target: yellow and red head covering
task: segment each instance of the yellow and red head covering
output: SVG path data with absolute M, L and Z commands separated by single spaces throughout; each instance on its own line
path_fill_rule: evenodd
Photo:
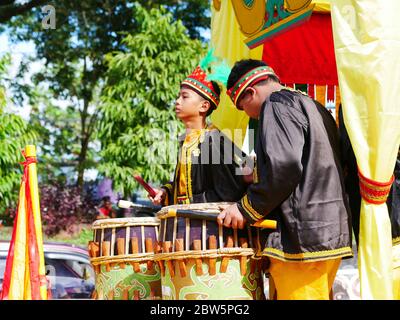
M 181 84 L 182 87 L 184 85 L 189 87 L 201 95 L 204 96 L 212 101 L 216 108 L 218 106 L 220 99 L 219 94 L 217 94 L 211 81 L 207 80 L 207 76 L 206 71 L 204 71 L 199 65 Z
M 227 92 L 228 95 L 236 107 L 239 98 L 246 88 L 259 82 L 268 79 L 268 77 L 272 75 L 278 77 L 277 76 L 272 68 L 268 66 L 261 66 L 253 69 L 244 74 Z

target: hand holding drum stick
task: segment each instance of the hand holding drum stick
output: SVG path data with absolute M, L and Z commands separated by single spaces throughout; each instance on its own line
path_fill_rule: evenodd
M 136 181 L 143 186 L 148 193 L 149 197 L 153 204 L 157 205 L 161 205 L 164 200 L 166 196 L 166 191 L 163 189 L 154 189 L 148 184 L 147 184 L 139 174 L 135 174 L 133 175 Z
M 238 209 L 237 204 L 234 204 L 224 209 L 224 208 L 220 207 L 221 212 L 218 214 L 217 220 L 218 224 L 226 227 L 230 227 L 234 229 L 243 229 L 245 224 L 246 224 L 246 220 Z M 272 229 L 276 229 L 277 223 L 275 220 L 263 219 L 252 224 L 251 226 L 255 227 Z
M 217 220 L 218 223 L 226 227 L 231 227 L 237 229 L 239 225 L 237 223 L 235 228 L 233 224 L 227 226 L 223 221 L 222 214 L 231 207 L 236 206 L 235 204 L 225 209 L 220 207 L 218 211 L 203 212 L 194 210 L 178 209 L 172 209 L 172 208 L 168 210 L 168 215 L 163 218 L 172 217 L 184 217 L 193 219 L 210 220 Z M 273 229 L 276 229 L 277 224 L 276 220 L 262 219 L 250 225 L 253 227 Z M 240 229 L 244 227 L 246 220 L 242 217 L 243 221 L 243 225 Z M 214 214 L 220 214 L 217 216 Z
M 151 188 L 149 184 L 147 184 L 139 174 L 135 174 L 133 175 L 136 181 L 144 187 L 144 188 L 148 193 L 150 197 L 154 198 L 156 196 L 157 192 L 152 188 Z

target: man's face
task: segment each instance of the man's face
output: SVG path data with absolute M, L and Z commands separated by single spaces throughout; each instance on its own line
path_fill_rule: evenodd
M 105 207 L 107 208 L 111 208 L 112 206 L 110 201 L 106 201 L 105 203 Z
M 237 108 L 244 111 L 250 118 L 257 119 L 259 118 L 260 111 L 261 109 L 262 103 L 255 87 L 249 87 L 245 89 L 245 90 L 242 94 L 237 103 Z
M 175 110 L 177 117 L 181 120 L 188 120 L 195 117 L 199 116 L 201 112 L 207 111 L 208 108 L 204 109 L 205 100 L 198 94 L 194 91 L 186 87 L 182 87 L 180 90 L 179 95 L 175 103 Z

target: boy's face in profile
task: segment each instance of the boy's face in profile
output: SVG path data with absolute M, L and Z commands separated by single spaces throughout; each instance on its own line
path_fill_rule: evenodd
M 184 122 L 194 118 L 200 117 L 203 113 L 205 114 L 209 108 L 209 103 L 202 97 L 193 90 L 192 90 L 187 87 L 183 86 L 179 91 L 179 95 L 175 103 L 175 111 L 178 118 Z

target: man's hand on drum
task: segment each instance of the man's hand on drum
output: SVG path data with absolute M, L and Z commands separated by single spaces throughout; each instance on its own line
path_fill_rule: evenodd
M 154 198 L 149 195 L 149 199 L 151 200 L 154 205 L 162 205 L 167 195 L 167 193 L 165 189 L 163 188 L 159 189 L 155 189 L 156 192 L 156 196 L 155 194 Z
M 222 225 L 226 227 L 230 227 L 234 229 L 243 229 L 246 223 L 246 220 L 238 209 L 237 204 L 233 204 L 224 210 L 218 215 L 217 220 L 219 225 Z

